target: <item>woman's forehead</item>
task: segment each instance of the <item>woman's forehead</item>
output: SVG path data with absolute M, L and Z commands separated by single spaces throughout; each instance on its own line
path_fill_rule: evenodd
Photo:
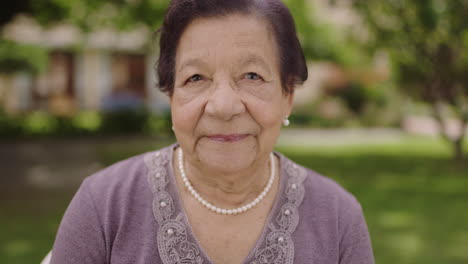
M 181 68 L 184 64 L 193 64 L 193 61 L 207 59 L 229 59 L 240 63 L 265 62 L 275 60 L 277 56 L 276 51 L 276 44 L 265 22 L 252 15 L 239 15 L 238 14 L 220 17 L 197 19 L 189 25 L 182 35 L 177 50 L 176 59 L 177 69 Z

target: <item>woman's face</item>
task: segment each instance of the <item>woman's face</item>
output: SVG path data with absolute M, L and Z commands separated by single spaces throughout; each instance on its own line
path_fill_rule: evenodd
M 291 113 L 292 95 L 283 93 L 280 80 L 279 59 L 276 42 L 266 22 L 251 15 L 234 14 L 225 17 L 197 19 L 190 24 L 182 35 L 177 50 L 175 72 L 175 84 L 171 102 L 172 118 L 176 137 L 188 161 L 193 165 L 226 173 L 237 171 L 257 165 L 267 160 L 269 154 L 273 149 L 279 133 L 283 118 Z

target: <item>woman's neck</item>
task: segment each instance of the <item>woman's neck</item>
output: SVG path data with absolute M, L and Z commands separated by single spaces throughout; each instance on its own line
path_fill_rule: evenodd
M 212 202 L 220 206 L 231 207 L 236 207 L 244 204 L 256 198 L 263 190 L 267 184 L 271 171 L 269 161 L 269 155 L 266 158 L 262 159 L 248 167 L 237 171 L 229 172 L 223 171 L 223 172 L 211 170 L 198 163 L 192 162 L 185 157 L 183 163 L 188 178 L 192 185 L 199 193 L 203 197 L 207 200 Z M 177 166 L 175 166 L 177 174 L 180 178 L 180 172 Z M 176 152 L 173 158 L 177 158 Z M 179 147 L 176 151 L 180 151 Z

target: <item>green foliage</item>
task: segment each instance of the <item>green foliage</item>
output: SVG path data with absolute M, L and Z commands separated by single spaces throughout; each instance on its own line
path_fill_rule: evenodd
M 149 134 L 155 134 L 172 135 L 173 131 L 172 130 L 172 120 L 170 110 L 159 115 L 150 115 L 145 125 L 144 130 Z
M 354 82 L 349 84 L 349 86 L 339 91 L 338 96 L 343 99 L 347 106 L 350 110 L 357 114 L 361 114 L 363 111 L 366 104 L 370 98 L 370 94 L 366 88 L 361 84 Z
M 285 2 L 292 12 L 305 55 L 308 60 L 320 60 L 332 62 L 338 65 L 347 72 L 353 72 L 362 71 L 367 72 L 371 71 L 373 55 L 355 36 L 339 30 L 336 26 L 327 23 L 318 19 L 312 2 L 301 0 L 289 0 Z M 378 100 L 384 101 L 382 94 L 368 88 L 369 84 L 354 80 L 349 86 L 339 90 L 335 95 L 342 100 L 349 109 L 351 111 L 357 115 L 361 115 L 367 106 Z M 302 125 L 308 124 L 314 126 L 334 127 L 346 124 L 346 120 L 327 120 L 311 113 L 301 114 L 297 121 Z
M 465 76 L 468 69 L 468 42 L 465 38 L 468 34 L 468 23 L 466 17 L 468 10 L 468 1 L 462 0 L 430 0 L 426 1 L 410 0 L 383 1 L 375 0 L 355 0 L 355 7 L 364 18 L 367 23 L 371 38 L 369 44 L 377 48 L 386 48 L 391 56 L 398 82 L 405 92 L 416 98 L 432 102 L 441 100 L 456 106 L 458 96 L 468 96 L 468 80 Z
M 308 60 L 318 60 L 331 61 L 347 67 L 368 65 L 370 62 L 370 58 L 368 54 L 359 43 L 351 36 L 340 33 L 338 29 L 334 26 L 320 21 L 316 18 L 315 12 L 317 12 L 309 2 L 304 0 L 286 0 L 285 3 L 288 7 L 293 15 L 298 33 L 305 56 Z
M 61 21 L 67 21 L 68 19 L 76 14 L 80 14 L 82 10 L 78 6 L 82 4 L 85 1 L 77 1 L 55 0 L 40 0 L 38 1 L 33 1 L 31 2 L 33 14 L 38 21 L 43 24 L 47 24 L 52 22 Z M 76 13 L 72 12 L 73 8 L 74 6 Z
M 164 16 L 164 12 L 169 2 L 168 0 L 143 0 L 139 1 L 133 1 L 134 3 L 127 6 L 121 6 L 120 9 L 124 9 L 129 8 L 130 17 L 129 21 L 135 21 L 135 18 L 138 18 L 137 22 L 140 22 L 149 26 L 149 28 L 154 29 L 158 28 L 161 24 Z
M 38 111 L 39 112 L 34 112 L 29 115 L 25 117 L 23 127 L 25 134 L 29 136 L 34 136 L 51 134 L 57 129 L 58 125 L 58 120 L 51 115 L 46 112 Z
M 468 0 L 429 0 L 425 1 L 413 0 L 394 0 L 390 1 L 370 0 L 355 0 L 354 5 L 367 23 L 371 38 L 369 44 L 377 48 L 384 48 L 390 54 L 396 79 L 403 92 L 417 100 L 421 100 L 431 104 L 434 116 L 441 128 L 441 135 L 454 146 L 454 158 L 463 160 L 463 152 L 461 146 L 464 139 L 468 122 L 468 62 L 468 22 L 466 18 L 468 13 Z M 457 118 L 461 125 L 457 132 L 458 136 L 448 135 L 447 118 Z M 456 115 L 447 117 L 442 110 L 448 104 Z
M 22 133 L 22 119 L 17 117 L 12 116 L 5 114 L 0 108 L 0 134 L 1 136 L 12 137 L 10 136 L 18 135 Z
M 387 96 L 383 93 L 382 89 L 375 87 L 371 86 L 367 86 L 359 82 L 352 82 L 347 86 L 338 90 L 334 95 L 341 99 L 346 104 L 347 108 L 357 115 L 361 115 L 365 111 L 366 107 L 372 104 L 377 105 L 381 107 L 385 107 L 388 102 Z
M 100 115 L 98 112 L 90 111 L 85 111 L 77 113 L 72 119 L 72 122 L 75 127 L 81 130 L 92 132 L 94 131 L 98 131 L 99 129 L 102 125 L 102 120 Z
M 72 1 L 64 0 L 40 0 L 38 1 L 32 1 L 32 15 L 37 18 L 39 22 L 45 25 L 66 21 L 76 25 L 86 31 L 90 31 L 97 28 L 109 26 L 118 28 L 122 30 L 129 29 L 137 25 L 142 24 L 147 25 L 153 29 L 160 25 L 164 12 L 169 0 L 139 0 L 135 1 L 115 0 L 110 1 L 100 0 L 76 0 Z
M 25 12 L 33 17 L 41 24 L 47 27 L 55 23 L 62 22 L 70 23 L 77 26 L 86 32 L 107 27 L 125 31 L 140 25 L 145 25 L 154 30 L 161 24 L 164 12 L 169 0 L 139 0 L 135 1 L 115 0 L 110 1 L 102 0 L 37 0 L 30 1 L 30 6 L 20 11 Z M 35 73 L 44 70 L 47 66 L 48 56 L 47 49 L 31 45 L 20 44 L 0 39 L 0 72 L 30 71 Z M 10 9 L 11 13 L 20 10 Z M 12 17 L 15 14 L 7 14 Z
M 122 110 L 105 113 L 103 113 L 102 118 L 102 123 L 101 132 L 114 134 L 119 133 L 131 133 L 129 134 L 141 133 L 143 132 L 148 118 L 149 117 L 149 113 L 143 110 L 130 110 Z
M 308 111 L 297 111 L 291 114 L 289 118 L 292 128 L 314 128 L 312 127 L 321 128 L 336 128 L 346 126 L 346 120 L 340 118 L 338 119 L 334 119 L 326 118 L 316 113 L 311 109 Z
M 35 73 L 43 71 L 46 69 L 48 61 L 48 56 L 47 49 L 33 45 L 21 44 L 6 40 L 0 39 L 0 72 L 6 72 L 8 73 L 18 71 L 27 71 Z
M 295 107 L 289 119 L 292 127 L 311 128 L 335 128 L 358 127 L 397 127 L 401 122 L 401 115 L 402 111 L 400 106 L 401 100 L 399 93 L 396 92 L 392 82 L 388 81 L 365 85 L 360 82 L 351 82 L 347 85 L 342 87 L 327 91 L 327 94 L 322 96 L 313 102 Z
M 22 115 L 9 115 L 0 111 L 0 138 L 4 139 L 19 138 L 37 138 L 85 136 L 116 135 L 133 134 L 142 135 L 146 134 L 160 136 L 167 136 L 172 134 L 171 123 L 171 115 L 167 113 L 156 115 L 143 110 L 123 110 L 121 111 L 102 113 L 91 111 L 87 111 L 79 112 L 72 116 L 58 116 L 42 111 L 37 111 Z

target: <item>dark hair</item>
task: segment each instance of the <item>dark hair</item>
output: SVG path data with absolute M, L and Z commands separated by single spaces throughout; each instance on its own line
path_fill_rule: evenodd
M 280 0 L 172 0 L 166 12 L 162 27 L 157 31 L 160 35 L 160 56 L 156 66 L 159 82 L 159 89 L 171 96 L 173 93 L 175 77 L 175 62 L 176 52 L 180 38 L 187 26 L 194 20 L 198 18 L 215 17 L 225 16 L 233 13 L 250 14 L 258 15 L 266 20 L 270 25 L 277 43 L 280 62 L 280 68 L 281 82 L 284 92 L 289 93 L 293 92 L 296 85 L 301 84 L 307 79 L 308 75 L 307 67 L 301 46 L 297 37 L 293 18 L 288 9 Z

